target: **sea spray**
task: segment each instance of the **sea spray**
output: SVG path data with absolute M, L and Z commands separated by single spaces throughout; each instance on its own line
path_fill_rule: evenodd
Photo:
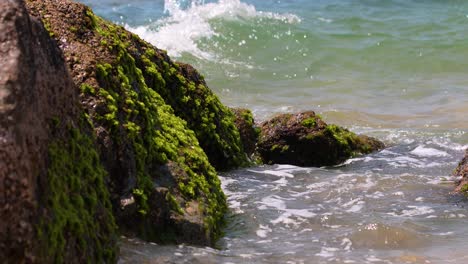
M 167 50 L 170 56 L 180 57 L 183 53 L 188 53 L 202 59 L 211 60 L 217 58 L 217 54 L 214 54 L 200 47 L 199 41 L 203 39 L 207 39 L 220 34 L 216 27 L 212 25 L 213 20 L 219 19 L 228 21 L 233 20 L 246 21 L 244 20 L 262 19 L 277 20 L 286 23 L 296 23 L 300 22 L 300 18 L 291 14 L 281 14 L 270 12 L 257 11 L 255 7 L 238 0 L 224 0 L 214 3 L 206 3 L 194 0 L 187 4 L 188 1 L 165 0 L 164 5 L 164 10 L 169 16 L 156 21 L 148 25 L 134 27 L 127 25 L 127 28 L 158 47 Z

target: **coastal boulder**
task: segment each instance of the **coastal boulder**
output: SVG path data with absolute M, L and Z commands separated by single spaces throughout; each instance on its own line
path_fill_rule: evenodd
M 257 147 L 257 151 L 265 163 L 291 164 L 301 166 L 326 166 L 339 164 L 349 158 L 361 154 L 366 154 L 384 148 L 384 144 L 376 139 L 370 137 L 357 135 L 344 128 L 334 125 L 327 125 L 321 118 L 312 111 L 295 114 L 282 114 L 260 124 L 261 131 Z
M 101 165 L 95 146 L 94 136 L 79 104 L 78 91 L 69 74 L 61 52 L 41 23 L 28 15 L 23 0 L 0 1 L 0 258 L 3 263 L 94 263 L 115 262 L 117 258 L 117 233 L 107 189 L 104 183 L 108 175 Z
M 201 245 L 212 245 L 220 234 L 227 205 L 215 168 L 226 169 L 246 163 L 247 159 L 242 147 L 239 134 L 234 124 L 234 116 L 207 87 L 202 77 L 191 66 L 173 62 L 163 50 L 159 50 L 123 28 L 97 16 L 86 6 L 69 0 L 27 0 L 28 11 L 43 23 L 63 53 L 68 67 L 79 94 L 79 102 L 96 137 L 101 161 L 109 176 L 107 181 L 115 219 L 122 234 L 160 243 L 191 243 Z
M 460 162 L 458 166 L 454 172 L 454 175 L 457 176 L 461 177 L 461 179 L 457 186 L 456 191 L 457 192 L 464 193 L 462 194 L 468 195 L 468 149 L 467 149 L 464 157 Z

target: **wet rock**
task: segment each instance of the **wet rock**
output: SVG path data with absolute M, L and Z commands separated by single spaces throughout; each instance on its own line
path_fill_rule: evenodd
M 123 28 L 98 17 L 85 5 L 66 0 L 30 0 L 26 2 L 30 13 L 42 21 L 51 37 L 55 39 L 63 53 L 74 82 L 80 94 L 78 100 L 86 112 L 87 120 L 94 129 L 101 161 L 109 175 L 106 182 L 109 188 L 114 215 L 120 231 L 129 236 L 137 236 L 153 242 L 181 242 L 211 246 L 220 234 L 227 205 L 216 171 L 211 164 L 220 169 L 228 169 L 245 163 L 247 159 L 242 149 L 239 134 L 233 123 L 234 116 L 207 87 L 202 76 L 191 66 L 173 62 L 163 50 L 159 50 Z
M 254 154 L 259 133 L 259 129 L 255 125 L 253 116 L 251 111 L 247 109 L 239 108 L 231 108 L 231 110 L 234 114 L 236 118 L 235 120 L 235 124 L 240 134 L 241 139 L 245 153 L 250 157 Z
M 167 87 L 155 85 L 155 89 L 174 110 L 176 115 L 187 121 L 188 127 L 194 131 L 201 146 L 208 157 L 211 164 L 218 170 L 224 171 L 247 165 L 248 163 L 247 157 L 244 152 L 243 147 L 238 130 L 234 124 L 234 116 L 230 109 L 223 105 L 218 98 L 208 87 L 203 76 L 198 73 L 191 65 L 179 62 L 172 64 L 168 58 L 167 60 L 176 71 L 172 76 L 168 74 L 171 70 L 163 70 L 162 75 Z M 144 73 L 145 78 L 150 83 L 156 78 L 148 72 Z M 154 62 L 158 63 L 155 59 Z
M 468 149 L 467 149 L 464 157 L 460 162 L 456 169 L 455 168 L 454 175 L 457 176 L 462 177 L 460 181 L 457 185 L 456 192 L 460 192 L 466 195 L 468 195 Z
M 0 220 L 0 257 L 3 263 L 41 263 L 68 262 L 73 263 L 115 261 L 117 257 L 117 236 L 107 191 L 103 183 L 106 174 L 99 162 L 90 129 L 81 122 L 82 111 L 78 103 L 78 93 L 65 65 L 62 53 L 39 21 L 30 18 L 22 1 L 0 1 Z
M 357 135 L 344 128 L 334 125 L 328 125 L 317 115 L 313 111 L 294 114 L 283 114 L 275 117 L 265 122 L 260 125 L 261 131 L 257 146 L 257 150 L 265 163 L 270 163 L 289 164 L 303 166 L 320 166 L 335 165 L 340 163 L 351 157 L 361 154 L 366 154 L 384 148 L 384 144 L 376 139 L 370 137 Z

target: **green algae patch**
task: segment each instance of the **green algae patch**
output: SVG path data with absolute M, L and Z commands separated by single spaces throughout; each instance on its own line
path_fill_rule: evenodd
M 91 137 L 74 128 L 69 128 L 66 136 L 67 140 L 58 139 L 53 141 L 49 146 L 49 163 L 46 187 L 42 190 L 43 196 L 42 206 L 45 213 L 37 228 L 39 240 L 43 248 L 42 259 L 55 263 L 63 263 L 72 256 L 81 256 L 82 259 L 76 261 L 85 261 L 89 263 L 110 262 L 116 261 L 117 255 L 116 241 L 117 239 L 115 222 L 113 217 L 109 194 L 105 182 L 107 173 L 102 166 Z
M 302 125 L 308 128 L 312 128 L 315 127 L 317 123 L 316 118 L 312 117 L 308 118 L 302 121 Z
M 99 84 L 97 97 L 103 111 L 95 114 L 94 119 L 99 125 L 108 129 L 116 145 L 124 138 L 133 150 L 132 155 L 135 161 L 137 183 L 133 191 L 139 215 L 140 225 L 138 229 L 139 236 L 151 241 L 174 242 L 178 241 L 177 232 L 168 226 L 163 227 L 152 224 L 154 211 L 159 209 L 151 207 L 151 199 L 156 187 L 168 187 L 158 185 L 159 179 L 168 175 L 159 175 L 154 168 L 169 163 L 176 163 L 182 171 L 169 175 L 177 185 L 170 186 L 169 191 L 165 196 L 165 202 L 169 204 L 167 214 L 184 215 L 186 202 L 194 200 L 203 205 L 201 212 L 204 226 L 208 235 L 208 240 L 213 241 L 221 234 L 222 221 L 226 207 L 225 197 L 221 190 L 219 180 L 205 153 L 200 147 L 196 134 L 188 126 L 186 120 L 181 119 L 159 94 L 156 83 L 163 89 L 170 90 L 155 65 L 149 67 L 138 67 L 138 59 L 131 55 L 130 51 L 129 34 L 122 29 L 96 17 L 96 30 L 106 43 L 113 43 L 107 47 L 115 56 L 115 60 L 109 63 L 97 64 L 96 69 L 96 78 Z M 152 82 L 152 87 L 148 86 L 148 81 L 143 75 L 148 71 L 158 76 L 158 80 Z M 175 75 L 176 70 L 166 69 Z M 179 75 L 178 80 L 183 82 L 184 78 Z M 122 138 L 122 132 L 126 135 Z
M 86 120 L 94 129 L 100 160 L 109 177 L 106 183 L 109 188 L 113 211 L 120 233 L 158 242 L 196 243 L 202 245 L 213 245 L 216 238 L 220 236 L 227 205 L 215 168 L 226 169 L 248 164 L 247 156 L 244 152 L 239 133 L 234 124 L 234 116 L 207 87 L 202 76 L 189 66 L 173 62 L 165 51 L 157 49 L 124 29 L 97 16 L 86 6 L 66 0 L 62 3 L 52 0 L 27 0 L 31 13 L 42 19 L 46 18 L 56 41 L 67 39 L 67 45 L 60 45 L 74 81 L 80 92 L 80 101 L 85 111 Z
M 312 111 L 293 114 L 285 114 L 277 116 L 261 124 L 261 132 L 259 141 L 257 145 L 258 152 L 265 163 L 271 163 L 290 164 L 302 166 L 327 166 L 339 164 L 347 159 L 360 154 L 366 154 L 383 148 L 384 144 L 373 138 L 356 134 L 346 129 L 336 125 L 328 125 L 317 115 Z
M 147 47 L 141 60 L 144 78 L 151 88 L 158 92 L 163 98 L 165 102 L 173 108 L 176 115 L 187 121 L 187 126 L 194 131 L 200 143 L 200 145 L 207 155 L 212 165 L 219 170 L 225 170 L 248 165 L 249 163 L 242 144 L 239 132 L 234 123 L 236 118 L 231 111 L 220 102 L 218 98 L 207 86 L 202 76 L 194 69 L 189 65 L 181 63 L 173 63 L 165 57 L 165 53 L 158 53 L 150 47 Z
M 468 196 L 468 183 L 466 184 L 465 184 L 460 188 L 460 192 L 466 196 Z
M 230 109 L 234 114 L 235 116 L 235 120 L 234 124 L 239 132 L 244 151 L 248 155 L 250 159 L 256 162 L 258 159 L 254 153 L 260 132 L 260 129 L 255 125 L 255 121 L 252 113 L 250 110 L 241 108 L 234 108 Z
M 350 131 L 340 127 L 336 125 L 328 125 L 325 129 L 325 133 L 332 136 L 335 141 L 336 139 L 338 150 L 341 154 L 341 155 L 350 157 L 355 156 L 355 150 L 361 150 L 355 147 L 358 146 L 359 140 L 358 136 Z M 362 148 L 366 148 L 363 145 Z

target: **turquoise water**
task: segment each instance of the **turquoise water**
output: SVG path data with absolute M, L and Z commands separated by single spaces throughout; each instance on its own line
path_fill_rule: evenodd
M 217 92 L 228 105 L 249 107 L 262 119 L 274 112 L 293 111 L 311 109 L 330 115 L 333 121 L 349 123 L 348 113 L 361 125 L 367 124 L 366 119 L 373 121 L 371 125 L 416 127 L 437 126 L 466 129 L 466 119 L 468 84 L 465 70 L 468 66 L 468 2 L 464 1 L 249 1 L 226 0 L 195 5 L 190 4 L 204 1 L 123 1 L 107 0 L 94 5 L 97 12 L 111 20 L 125 24 L 129 28 L 160 48 L 166 49 L 175 59 L 192 63 L 205 75 L 211 88 Z M 343 117 L 335 112 L 346 113 Z
M 163 1 L 83 0 L 100 15 L 124 26 L 159 48 L 166 49 L 173 59 L 191 63 L 204 75 L 209 85 L 226 105 L 251 108 L 259 121 L 278 113 L 313 109 L 327 120 L 379 138 L 389 145 L 388 149 L 368 156 L 351 160 L 340 166 L 331 168 L 303 168 L 281 165 L 265 166 L 221 174 L 230 205 L 229 224 L 218 249 L 177 246 L 160 246 L 127 239 L 122 240 L 122 263 L 139 261 L 183 263 L 362 263 L 468 263 L 468 222 L 467 201 L 450 194 L 455 180 L 450 174 L 468 144 L 468 1 L 404 0 L 345 0 L 337 1 L 275 0 Z

